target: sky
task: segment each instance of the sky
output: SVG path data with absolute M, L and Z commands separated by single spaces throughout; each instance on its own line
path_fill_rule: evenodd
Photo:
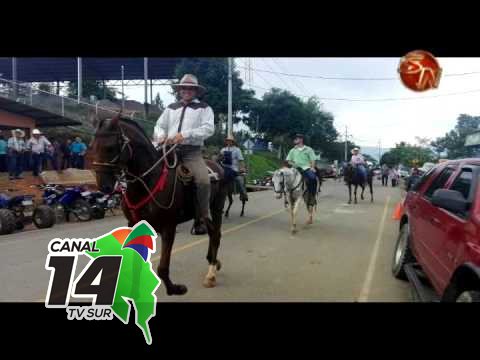
M 343 134 L 346 125 L 353 141 L 358 145 L 378 147 L 380 142 L 382 148 L 394 147 L 397 142 L 404 141 L 414 144 L 416 136 L 434 139 L 443 135 L 455 127 L 457 117 L 463 113 L 476 116 L 480 114 L 480 58 L 437 58 L 443 71 L 439 88 L 420 93 L 409 90 L 401 83 L 397 70 L 400 58 L 235 58 L 235 62 L 246 87 L 251 87 L 259 98 L 272 86 L 288 90 L 297 95 L 306 96 L 317 96 L 321 101 L 323 110 L 333 114 L 335 127 Z M 303 78 L 263 72 L 261 70 L 318 77 L 395 78 L 391 80 L 368 80 L 364 81 L 344 80 L 327 80 L 315 78 Z M 338 101 L 321 98 L 374 99 L 397 98 L 414 98 L 412 100 L 368 102 Z M 155 95 L 158 91 L 165 105 L 172 102 L 174 98 L 168 93 L 172 90 L 166 86 L 156 86 L 153 91 Z M 142 86 L 128 88 L 126 95 L 131 99 L 143 102 L 144 91 Z M 465 91 L 478 90 L 477 92 L 452 96 L 442 96 Z M 253 71 L 247 72 L 244 68 L 249 63 Z M 461 74 L 479 72 L 474 74 L 448 76 L 450 74 Z M 423 100 L 422 97 L 440 96 Z

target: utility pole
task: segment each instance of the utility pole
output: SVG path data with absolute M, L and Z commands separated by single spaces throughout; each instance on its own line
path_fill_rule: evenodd
M 380 166 L 381 158 L 381 140 L 379 140 L 379 164 Z
M 122 97 L 122 112 L 124 109 L 125 102 L 124 85 L 124 65 L 122 65 L 121 68 L 121 79 Z
M 230 56 L 228 59 L 228 119 L 227 132 L 228 136 L 233 136 L 232 117 L 232 59 Z
M 346 125 L 345 127 L 345 162 L 349 161 L 348 160 L 347 158 L 348 146 L 348 130 Z

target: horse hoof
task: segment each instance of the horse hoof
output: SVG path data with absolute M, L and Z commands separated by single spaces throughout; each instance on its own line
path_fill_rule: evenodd
M 297 229 L 292 229 L 291 232 L 292 235 L 295 235 L 297 233 Z
M 186 294 L 188 290 L 186 286 L 184 285 L 179 284 L 177 285 L 172 285 L 171 289 L 169 290 L 167 290 L 167 295 L 182 295 Z
M 221 262 L 218 260 L 217 259 L 216 270 L 219 271 L 221 270 L 222 266 Z
M 212 288 L 216 286 L 216 279 L 215 277 L 209 278 L 206 277 L 204 280 L 203 285 L 206 288 Z
M 312 225 L 313 224 L 313 220 L 310 219 L 306 221 L 306 225 Z

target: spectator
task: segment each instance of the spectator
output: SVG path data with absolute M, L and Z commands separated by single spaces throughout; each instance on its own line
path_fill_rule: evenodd
M 51 147 L 51 143 L 42 134 L 37 128 L 32 131 L 32 137 L 27 143 L 27 149 L 31 150 L 32 156 L 32 164 L 33 176 L 39 176 L 39 174 L 42 170 L 42 166 L 44 161 L 48 156 L 47 152 L 49 147 Z
M 12 132 L 12 137 L 8 139 L 7 148 L 8 146 L 9 168 L 9 180 L 18 179 L 22 179 L 21 172 L 22 174 L 23 157 L 26 147 L 24 139 L 25 135 L 24 131 L 20 129 L 17 129 Z
M 60 151 L 62 155 L 62 164 L 61 169 L 63 170 L 72 166 L 71 161 L 71 148 L 72 140 L 68 139 L 63 143 L 62 143 L 60 147 Z
M 382 167 L 381 171 L 382 173 L 382 186 L 388 186 L 388 179 L 390 170 L 388 166 L 385 164 L 383 164 Z
M 399 177 L 400 177 L 398 172 L 397 168 L 392 168 L 390 171 L 390 176 L 392 187 L 396 187 L 398 183 Z
M 7 170 L 7 143 L 2 133 L 0 131 L 0 172 L 6 172 Z
M 82 141 L 81 137 L 76 137 L 75 141 L 71 144 L 71 149 L 73 166 L 76 168 L 80 169 L 84 169 L 84 158 L 86 153 L 87 147 Z
M 56 139 L 52 139 L 51 145 L 47 146 L 45 161 L 46 163 L 48 159 L 49 161 L 50 159 L 52 169 L 56 171 L 58 171 L 58 157 L 60 144 L 59 143 Z M 45 168 L 47 168 L 46 165 Z

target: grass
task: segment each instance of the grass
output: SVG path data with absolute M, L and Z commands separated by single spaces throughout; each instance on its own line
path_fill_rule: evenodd
M 277 158 L 276 153 L 266 152 L 256 152 L 251 155 L 244 154 L 245 161 L 248 168 L 248 174 L 247 181 L 250 181 L 254 179 L 260 179 L 268 175 L 267 171 L 273 171 L 279 168 L 281 164 L 281 160 Z

